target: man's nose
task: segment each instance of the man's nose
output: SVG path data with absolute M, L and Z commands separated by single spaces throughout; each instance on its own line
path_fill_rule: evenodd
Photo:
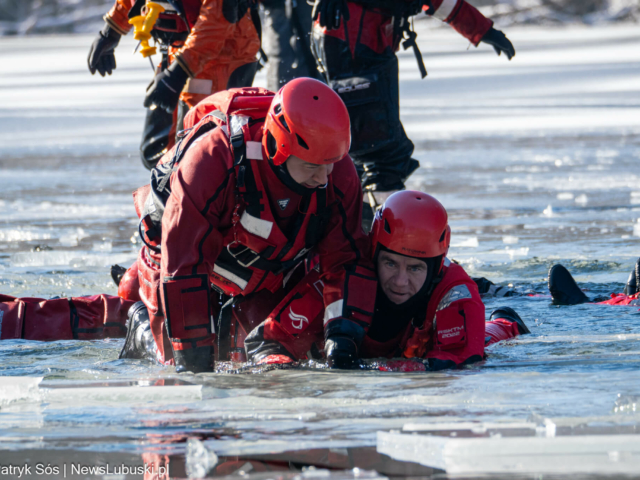
M 397 274 L 393 277 L 394 284 L 398 286 L 407 286 L 409 277 L 404 269 L 400 269 Z
M 313 179 L 316 182 L 321 185 L 327 184 L 328 180 L 328 173 L 329 175 L 328 167 L 327 165 L 323 165 L 316 169 Z

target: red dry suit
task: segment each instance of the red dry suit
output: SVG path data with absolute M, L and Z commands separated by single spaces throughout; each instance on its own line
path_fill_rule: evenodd
M 601 302 L 597 302 L 594 304 L 607 305 L 633 306 L 640 306 L 640 293 L 629 295 L 622 293 L 613 293 L 610 295 L 610 299 Z
M 323 284 L 324 332 L 339 333 L 361 339 L 369 324 L 375 296 L 376 280 L 357 275 L 358 269 L 370 267 L 367 254 L 368 240 L 361 227 L 362 196 L 356 171 L 348 155 L 335 164 L 326 187 L 309 190 L 295 183 L 286 186 L 264 151 L 261 143 L 263 120 L 274 93 L 263 89 L 243 88 L 213 94 L 185 117 L 185 128 L 195 125 L 163 159 L 152 175 L 152 191 L 148 186 L 136 192 L 136 203 L 145 231 L 143 235 L 148 245 L 142 248 L 137 264 L 141 298 L 149 309 L 152 330 L 162 362 L 170 360 L 174 351 L 213 345 L 217 333 L 220 341 L 231 335 L 220 314 L 220 300 L 241 296 L 245 309 L 264 291 L 280 295 L 294 266 L 301 262 L 309 250 L 314 249 L 319 254 L 319 275 Z M 168 184 L 171 190 L 164 207 L 154 202 Z M 161 226 L 151 221 L 163 207 Z M 161 180 L 155 174 L 163 169 L 171 175 Z
M 114 296 L 104 295 L 97 295 L 82 297 L 48 299 L 34 298 L 17 298 L 6 295 L 0 295 L 0 340 L 20 339 L 46 341 L 75 339 L 88 340 L 125 336 L 127 332 L 125 325 L 129 308 L 135 302 Z
M 485 309 L 475 283 L 460 266 L 445 260 L 443 276 L 429 298 L 424 318 L 414 320 L 394 338 L 384 342 L 375 341 L 368 335 L 364 337 L 359 352 L 361 358 L 397 357 L 431 359 L 432 368 L 437 369 L 478 361 L 484 359 L 484 346 L 518 336 L 517 323 L 499 318 L 485 324 Z M 317 272 L 312 269 L 301 283 L 282 300 L 266 321 L 253 331 L 244 341 L 249 360 L 260 361 L 270 355 L 281 355 L 296 359 L 320 358 L 323 346 L 322 327 L 323 312 L 320 293 L 322 288 Z

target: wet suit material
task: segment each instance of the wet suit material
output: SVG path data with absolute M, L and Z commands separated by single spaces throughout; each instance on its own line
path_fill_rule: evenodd
M 127 313 L 134 302 L 110 295 L 96 295 L 81 297 L 47 299 L 26 297 L 18 298 L 6 295 L 0 295 L 0 340 L 20 339 L 46 341 L 79 339 L 88 340 L 117 337 L 124 337 L 127 331 L 126 327 Z

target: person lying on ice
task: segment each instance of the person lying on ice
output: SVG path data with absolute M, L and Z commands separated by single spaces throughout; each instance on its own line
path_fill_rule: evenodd
M 385 357 L 390 358 L 420 359 L 419 369 L 437 370 L 464 365 L 483 360 L 485 345 L 529 332 L 523 321 L 513 309 L 506 307 L 494 311 L 489 322 L 485 323 L 485 309 L 475 283 L 459 265 L 450 262 L 446 257 L 450 242 L 450 229 L 446 210 L 435 198 L 422 192 L 402 191 L 390 196 L 375 216 L 371 233 L 371 256 L 376 267 L 379 281 L 374 313 L 370 327 L 358 338 L 337 335 L 324 341 L 324 351 L 330 367 L 356 368 L 360 359 Z M 319 358 L 322 347 L 322 303 L 316 275 L 312 269 L 305 280 L 283 300 L 266 321 L 252 331 L 244 341 L 248 359 L 257 363 L 285 363 L 308 358 Z
M 136 346 L 149 346 L 153 357 L 165 364 L 175 364 L 177 371 L 212 371 L 215 354 L 218 360 L 243 359 L 242 336 L 267 317 L 270 310 L 253 324 L 240 325 L 234 315 L 275 306 L 296 283 L 295 268 L 312 248 L 319 256 L 318 279 L 322 284 L 323 337 L 336 344 L 332 354 L 340 357 L 344 338 L 359 342 L 370 323 L 377 283 L 367 253 L 368 240 L 361 227 L 362 195 L 356 170 L 348 154 L 350 140 L 349 114 L 343 102 L 333 90 L 318 80 L 299 78 L 288 83 L 276 94 L 260 88 L 240 88 L 214 94 L 189 112 L 185 120 L 188 129 L 179 142 L 152 172 L 151 184 L 134 193 L 144 245 L 120 292 L 129 300 L 144 300 L 133 307 L 122 357 L 145 356 Z M 6 315 L 2 338 L 58 339 L 73 338 L 86 330 L 83 317 L 69 327 L 69 308 L 54 320 L 33 316 L 14 298 L 13 315 Z M 123 321 L 123 315 L 103 319 L 98 328 Z M 127 305 L 119 298 L 119 313 Z
M 640 301 L 638 289 L 640 273 L 640 259 L 638 259 L 634 268 L 631 272 L 624 288 L 623 293 L 613 293 L 608 297 L 601 296 L 591 299 L 580 289 L 570 273 L 563 265 L 557 264 L 551 267 L 549 271 L 549 288 L 554 304 L 563 305 L 575 305 L 585 303 L 593 303 L 607 305 L 636 306 L 640 306 Z

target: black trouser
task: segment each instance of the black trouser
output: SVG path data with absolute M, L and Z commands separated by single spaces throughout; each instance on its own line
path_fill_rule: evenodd
M 356 43 L 354 55 L 350 52 L 349 43 L 330 36 L 325 36 L 316 28 L 313 37 L 313 52 L 330 85 L 341 96 L 350 114 L 352 139 L 350 154 L 361 176 L 363 188 L 375 191 L 390 191 L 404 188 L 404 181 L 420 164 L 411 157 L 414 146 L 407 136 L 400 120 L 399 111 L 399 95 L 398 62 L 396 55 L 390 49 L 381 55 L 362 44 Z
M 147 110 L 140 148 L 141 159 L 144 166 L 150 170 L 154 168 L 157 163 L 167 150 L 169 143 L 169 138 L 173 124 L 173 114 L 169 113 L 162 109 L 157 108 L 153 110 L 147 108 Z M 258 62 L 254 62 L 240 66 L 230 74 L 226 89 L 240 87 L 248 87 L 252 85 L 258 66 Z M 179 133 L 183 128 L 184 117 L 189 110 L 189 106 L 183 101 L 178 102 L 175 134 Z
M 310 48 L 311 14 L 312 7 L 304 0 L 263 0 L 264 12 L 263 39 L 263 47 L 269 60 L 267 64 L 267 88 L 276 92 L 284 83 L 298 77 L 312 77 L 321 79 L 316 67 Z

